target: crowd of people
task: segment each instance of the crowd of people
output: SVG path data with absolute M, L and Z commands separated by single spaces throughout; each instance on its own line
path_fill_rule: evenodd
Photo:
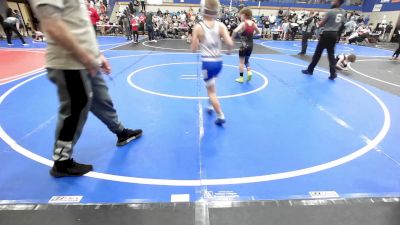
M 318 39 L 323 29 L 320 27 L 318 22 L 322 20 L 322 14 L 318 12 L 306 11 L 293 11 L 289 9 L 286 11 L 280 10 L 277 16 L 272 15 L 270 16 L 266 16 L 262 15 L 259 19 L 258 24 L 263 28 L 263 38 L 272 38 L 276 40 L 294 40 L 296 36 L 308 32 L 310 37 Z M 389 42 L 393 27 L 392 22 L 378 23 L 375 28 L 372 23 L 369 23 L 369 17 L 364 17 L 355 12 L 347 12 L 344 26 L 341 32 L 341 37 L 346 39 L 350 44 L 354 43 L 365 44 L 369 42 L 369 38 L 375 39 L 375 41 Z
M 138 8 L 138 1 L 133 1 L 118 15 L 119 25 L 119 32 L 125 34 L 128 40 L 133 40 L 134 43 L 138 43 L 138 38 L 139 34 L 145 35 L 146 31 L 149 41 L 156 42 L 160 39 L 175 38 L 179 38 L 186 39 L 189 44 L 191 42 L 193 27 L 203 20 L 202 13 L 191 8 L 187 11 L 182 11 L 171 13 L 167 10 L 163 12 L 159 8 L 156 13 L 151 12 L 147 12 Z M 301 55 L 306 54 L 308 40 L 311 39 L 319 40 L 324 28 L 319 25 L 325 14 L 320 12 L 301 10 L 296 11 L 289 8 L 286 10 L 279 10 L 277 14 L 266 16 L 264 15 L 252 17 L 252 20 L 261 31 L 255 38 L 271 39 L 276 40 L 293 40 L 297 38 L 302 39 L 302 48 L 299 54 Z M 346 11 L 343 20 L 343 25 L 339 31 L 337 41 L 342 40 L 349 44 L 365 45 L 372 41 L 389 42 L 394 27 L 391 21 L 375 24 L 369 23 L 369 17 L 364 17 L 354 11 Z M 239 15 L 239 11 L 231 11 L 226 7 L 221 7 L 216 20 L 223 23 L 231 35 L 241 22 Z M 343 61 L 338 58 L 344 58 L 349 62 L 355 62 L 355 55 L 344 55 L 336 58 L 337 64 L 337 69 L 345 69 Z M 395 30 L 393 36 L 399 36 L 399 31 Z
M 202 19 L 201 14 L 191 8 L 187 11 L 182 11 L 171 13 L 167 10 L 163 12 L 159 8 L 157 12 L 148 12 L 138 9 L 138 3 L 127 6 L 117 17 L 118 20 L 117 25 L 118 27 L 111 32 L 124 33 L 130 41 L 132 35 L 142 34 L 143 36 L 147 31 L 150 41 L 157 41 L 157 39 L 176 38 L 184 37 L 190 41 L 193 26 Z M 311 38 L 317 40 L 324 29 L 318 25 L 323 16 L 323 13 L 303 10 L 297 11 L 290 9 L 286 10 L 281 10 L 275 15 L 266 16 L 263 14 L 260 16 L 255 16 L 253 20 L 261 30 L 260 38 L 278 40 L 293 40 L 297 38 L 304 38 L 304 33 L 307 33 L 307 39 Z M 346 12 L 345 23 L 341 35 L 341 39 L 346 41 L 350 44 L 367 44 L 371 40 L 386 42 L 390 42 L 390 35 L 394 28 L 391 21 L 387 23 L 379 23 L 373 28 L 373 24 L 369 24 L 369 18 L 362 16 L 355 12 Z M 231 35 L 240 22 L 237 12 L 229 11 L 227 7 L 222 9 L 217 20 L 224 23 Z
M 120 29 L 126 35 L 128 40 L 133 40 L 136 44 L 137 42 L 138 33 L 143 35 L 147 32 L 149 40 L 155 42 L 159 39 L 187 37 L 191 35 L 193 27 L 199 20 L 198 14 L 195 14 L 191 8 L 188 12 L 182 11 L 174 13 L 170 13 L 167 11 L 163 12 L 159 9 L 155 12 L 137 11 L 129 6 L 117 16 Z

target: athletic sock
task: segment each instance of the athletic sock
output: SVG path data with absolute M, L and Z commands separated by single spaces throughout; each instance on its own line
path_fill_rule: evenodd
M 217 118 L 220 119 L 225 119 L 224 113 L 222 112 L 219 114 L 217 114 Z
M 207 109 L 209 112 L 214 110 L 213 106 L 211 102 L 212 101 L 208 101 L 208 105 Z

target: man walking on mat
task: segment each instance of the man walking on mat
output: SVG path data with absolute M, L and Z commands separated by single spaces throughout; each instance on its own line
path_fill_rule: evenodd
M 345 18 L 345 11 L 340 7 L 344 2 L 344 0 L 332 0 L 332 8 L 327 12 L 325 16 L 319 24 L 324 29 L 319 41 L 311 62 L 307 70 L 302 70 L 302 73 L 309 75 L 313 75 L 314 68 L 315 68 L 321 57 L 323 50 L 327 49 L 330 71 L 330 75 L 329 79 L 334 80 L 337 76 L 335 66 L 336 66 L 335 53 L 334 51 L 338 36 L 339 32 L 344 24 Z
M 32 0 L 31 3 L 45 33 L 48 38 L 48 45 L 46 57 L 46 66 L 49 78 L 57 87 L 60 103 L 55 145 L 53 155 L 54 165 L 50 172 L 53 177 L 76 176 L 81 176 L 93 170 L 92 165 L 79 164 L 72 159 L 73 148 L 80 136 L 83 127 L 90 111 L 104 123 L 117 137 L 117 146 L 121 146 L 126 144 L 142 135 L 142 130 L 136 130 L 126 129 L 119 120 L 100 70 L 108 75 L 111 71 L 110 64 L 100 52 L 97 43 L 95 33 L 86 8 L 79 0 Z

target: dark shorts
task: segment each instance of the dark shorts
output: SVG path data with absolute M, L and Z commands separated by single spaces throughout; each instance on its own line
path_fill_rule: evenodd
M 251 45 L 247 45 L 249 46 L 241 46 L 239 50 L 239 56 L 242 57 L 250 57 L 252 53 L 253 49 L 253 46 Z

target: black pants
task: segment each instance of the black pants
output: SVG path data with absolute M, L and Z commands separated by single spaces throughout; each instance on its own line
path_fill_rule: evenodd
M 292 28 L 291 31 L 291 40 L 294 40 L 298 30 L 298 27 L 294 28 Z
M 304 53 L 305 54 L 307 50 L 308 44 L 308 38 L 309 40 L 312 36 L 312 33 L 310 32 L 305 32 L 307 31 L 303 32 L 302 37 L 302 46 L 301 53 Z
M 93 24 L 93 28 L 95 32 L 96 37 L 97 35 L 97 25 L 95 24 Z
M 140 23 L 139 26 L 139 30 L 142 31 L 142 35 L 145 35 L 145 27 L 144 23 Z
M 394 57 L 398 58 L 400 53 L 400 43 L 399 41 L 399 46 L 397 50 L 394 52 L 393 57 Z
M 145 2 L 143 1 L 141 1 L 141 7 L 142 11 L 145 11 Z
M 7 42 L 8 44 L 12 44 L 12 32 L 16 33 L 17 35 L 20 39 L 23 44 L 25 44 L 26 43 L 23 37 L 18 30 L 15 25 L 5 24 L 7 23 L 3 24 L 5 33 L 6 33 L 7 38 Z
M 337 40 L 338 34 L 337 32 L 324 32 L 321 36 L 314 54 L 312 60 L 311 64 L 309 65 L 308 70 L 309 72 L 313 72 L 316 66 L 320 59 L 324 49 L 327 49 L 329 64 L 330 72 L 331 76 L 335 76 L 336 75 L 335 62 L 335 45 Z
M 87 70 L 58 70 L 48 68 L 48 77 L 57 87 L 58 95 L 60 104 L 58 120 L 56 132 L 56 142 L 54 146 L 53 159 L 57 161 L 61 161 L 71 159 L 73 152 L 73 148 L 79 138 L 90 111 L 105 124 L 106 124 L 110 131 L 116 134 L 122 132 L 124 128 L 119 119 L 110 96 L 108 92 L 108 88 L 100 72 L 93 76 L 89 75 Z
M 148 37 L 150 41 L 153 40 L 154 40 L 154 29 L 152 25 L 147 25 L 146 29 L 147 27 Z
M 138 31 L 134 30 L 132 30 L 133 38 L 134 41 L 137 42 L 138 42 L 138 38 L 139 36 Z

